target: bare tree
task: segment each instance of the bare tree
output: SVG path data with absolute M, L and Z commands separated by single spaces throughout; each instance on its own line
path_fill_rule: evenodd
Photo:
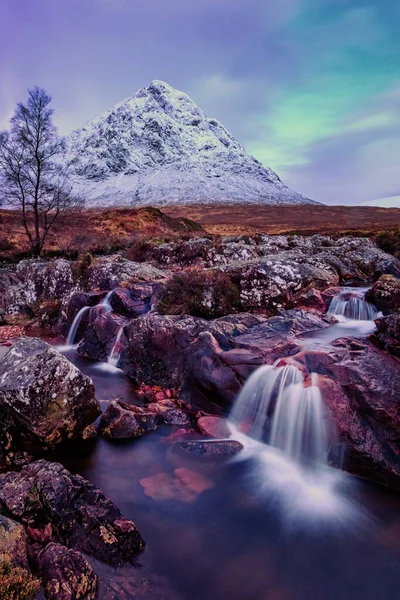
M 48 235 L 54 223 L 62 213 L 82 205 L 81 201 L 72 195 L 67 171 L 63 161 L 63 155 L 65 151 L 65 141 L 57 135 L 57 131 L 52 122 L 53 109 L 49 108 L 51 97 L 42 89 L 35 87 L 29 93 L 27 104 L 19 103 L 11 120 L 10 131 L 0 133 L 0 199 L 6 207 L 14 207 L 21 210 L 23 225 L 29 241 L 30 248 L 34 256 L 40 256 L 43 250 Z

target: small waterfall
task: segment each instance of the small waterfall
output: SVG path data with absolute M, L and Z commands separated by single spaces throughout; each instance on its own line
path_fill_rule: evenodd
M 110 298 L 113 292 L 113 290 L 112 290 L 107 293 L 107 294 L 103 299 L 98 305 L 100 308 L 101 306 L 104 313 L 110 312 L 112 311 L 112 307 L 110 303 Z
M 73 345 L 75 340 L 76 334 L 82 319 L 86 312 L 90 311 L 90 307 L 88 306 L 84 306 L 79 310 L 74 319 L 68 333 L 67 340 L 67 344 L 69 345 Z
M 328 310 L 328 314 L 344 317 L 351 320 L 355 320 L 374 321 L 378 316 L 378 312 L 374 305 L 365 300 L 365 292 L 351 288 L 342 290 L 337 296 L 334 296 Z
M 120 341 L 123 331 L 123 327 L 119 327 L 121 328 L 119 329 L 113 346 L 107 361 L 107 364 L 115 368 L 117 368 L 120 357 L 121 351 L 121 345 Z
M 301 371 L 292 365 L 287 365 L 283 367 L 271 366 L 260 367 L 248 380 L 238 396 L 231 414 L 231 420 L 235 427 L 254 439 L 279 449 L 292 461 L 303 464 L 324 465 L 327 461 L 329 438 L 328 416 L 319 389 L 311 379 L 311 386 L 306 386 Z

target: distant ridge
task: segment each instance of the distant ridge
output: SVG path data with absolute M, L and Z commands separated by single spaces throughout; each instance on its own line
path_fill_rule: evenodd
M 74 132 L 67 137 L 68 150 L 67 159 L 72 169 L 74 189 L 83 196 L 88 206 L 142 206 L 147 205 L 160 206 L 178 204 L 228 202 L 267 204 L 309 204 L 315 202 L 304 197 L 285 186 L 276 173 L 249 155 L 234 137 L 217 120 L 207 118 L 201 109 L 185 94 L 160 81 L 153 81 L 150 85 Z

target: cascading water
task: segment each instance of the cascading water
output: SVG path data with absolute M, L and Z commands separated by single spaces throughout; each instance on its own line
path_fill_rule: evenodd
M 69 345 L 73 345 L 75 340 L 76 334 L 80 325 L 82 319 L 87 312 L 91 310 L 89 306 L 85 306 L 79 310 L 74 319 L 69 330 L 67 338 L 67 344 Z
M 119 327 L 121 328 L 119 329 L 113 346 L 107 361 L 107 364 L 114 368 L 117 368 L 120 357 L 121 351 L 121 344 L 120 342 L 123 331 L 123 327 Z
M 365 300 L 365 290 L 361 290 L 356 288 L 344 288 L 337 296 L 333 297 L 328 310 L 328 314 L 344 317 L 350 320 L 357 320 L 372 321 L 376 319 L 378 315 L 378 312 L 374 305 Z
M 101 307 L 104 313 L 110 312 L 112 311 L 112 307 L 110 303 L 110 298 L 113 292 L 113 290 L 107 293 L 107 294 L 99 304 L 98 306 Z
M 248 380 L 236 400 L 230 419 L 237 430 L 244 431 L 253 439 L 279 449 L 292 461 L 313 466 L 326 464 L 329 444 L 329 427 L 327 427 L 328 416 L 318 388 L 311 379 L 311 385 L 305 385 L 304 376 L 296 366 L 288 365 L 280 367 L 267 365 L 259 368 Z

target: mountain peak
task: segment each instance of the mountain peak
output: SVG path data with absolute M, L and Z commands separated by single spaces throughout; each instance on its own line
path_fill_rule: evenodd
M 298 203 L 311 202 L 287 188 L 273 171 L 249 155 L 234 137 L 217 120 L 208 118 L 190 97 L 161 80 L 155 80 L 131 97 L 123 101 L 70 135 L 67 139 L 69 149 L 68 158 L 73 174 L 75 190 L 88 200 L 88 204 L 107 205 L 160 205 L 193 202 L 237 202 Z

